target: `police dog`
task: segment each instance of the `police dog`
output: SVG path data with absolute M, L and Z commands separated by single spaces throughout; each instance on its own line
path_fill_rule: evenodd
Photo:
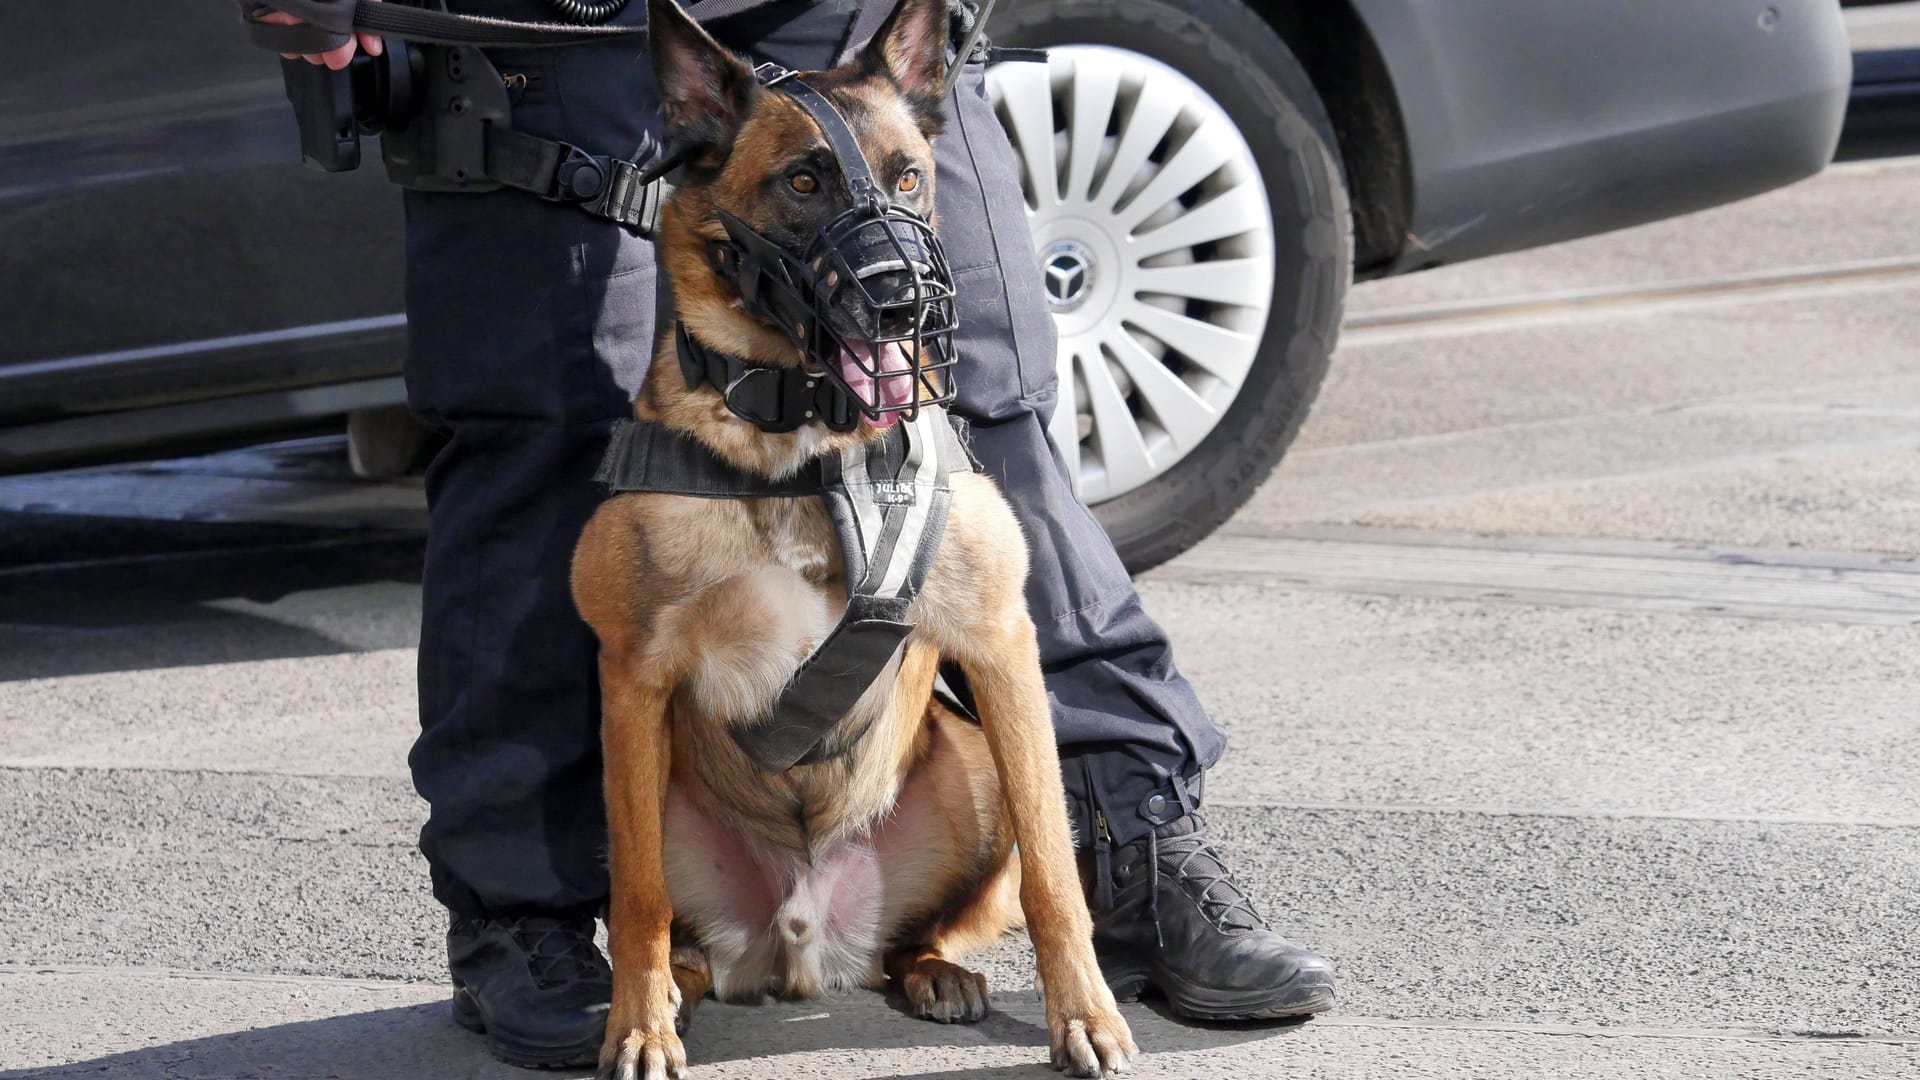
M 609 498 L 582 533 L 572 570 L 576 606 L 599 637 L 611 890 L 608 918 L 615 984 L 600 1073 L 624 1080 L 666 1080 L 686 1068 L 679 1026 L 707 992 L 729 1001 L 891 985 L 917 1015 L 944 1022 L 979 1020 L 988 1009 L 984 979 L 955 961 L 1024 922 L 1036 951 L 1054 1066 L 1087 1077 L 1122 1071 L 1138 1052 L 1094 958 L 1032 624 L 1022 594 L 1028 559 L 1019 525 L 989 479 L 956 472 L 947 528 L 910 616 L 914 624 L 892 682 L 874 685 L 842 723 L 867 727 L 844 758 L 772 773 L 756 767 L 728 731 L 761 717 L 846 606 L 847 584 L 832 522 L 821 498 L 705 499 L 646 491 Z M 664 207 L 657 249 L 676 296 L 675 315 L 702 344 L 765 364 L 799 366 L 804 360 L 789 338 L 750 313 L 710 259 L 726 212 L 764 232 L 823 224 L 840 209 L 821 131 L 791 99 L 760 87 L 748 66 L 716 43 L 670 0 L 650 0 L 651 46 L 670 143 L 696 148 L 682 183 Z M 807 76 L 842 112 L 889 195 L 931 218 L 934 186 L 931 140 L 940 128 L 948 11 L 945 0 L 904 0 L 860 57 L 832 71 Z M 811 459 L 883 436 L 884 421 L 865 419 L 843 433 L 815 424 L 774 435 L 731 414 L 713 385 L 688 386 L 667 327 L 635 412 L 697 441 L 732 466 L 774 478 L 792 474 Z M 941 662 L 958 664 L 976 697 L 978 723 L 945 708 L 932 692 Z

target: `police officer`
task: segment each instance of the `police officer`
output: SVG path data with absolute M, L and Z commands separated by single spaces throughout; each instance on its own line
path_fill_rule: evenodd
M 655 342 L 657 268 L 651 242 L 577 210 L 511 191 L 483 195 L 406 192 L 409 344 L 406 377 L 411 408 L 447 441 L 426 475 L 430 511 L 418 676 L 422 731 L 409 762 L 431 813 L 420 837 L 436 896 L 452 913 L 448 941 L 456 1020 L 485 1034 L 495 1055 L 519 1065 L 591 1063 L 600 1045 L 611 978 L 592 937 L 607 891 L 594 637 L 571 607 L 569 558 L 580 529 L 604 495 L 592 479 L 613 422 L 628 416 Z M 1121 998 L 1157 988 L 1180 1014 L 1214 1021 L 1318 1012 L 1332 1003 L 1331 964 L 1270 932 L 1209 843 L 1199 811 L 1202 772 L 1220 757 L 1225 740 L 1174 665 L 1166 635 L 1146 614 L 1105 533 L 1075 495 L 1046 427 L 1056 401 L 1054 337 L 1025 220 L 1014 153 L 983 95 L 981 62 L 969 61 L 949 103 L 949 128 L 936 145 L 941 220 L 986 224 L 945 234 L 961 305 L 957 345 L 965 369 L 954 410 L 971 423 L 973 449 L 1013 506 L 1034 549 L 1029 587 L 1102 967 Z M 515 95 L 514 128 L 624 158 L 658 135 L 659 97 L 643 51 L 630 43 L 489 52 Z M 736 51 L 801 69 L 825 68 L 876 28 L 892 0 L 708 0 L 688 6 L 733 9 L 707 28 Z M 456 11 L 524 20 L 550 20 L 587 6 L 567 0 L 456 0 Z M 339 68 L 377 37 L 307 59 Z M 975 17 L 972 2 L 952 0 L 957 42 Z M 644 23 L 643 1 L 613 13 L 614 23 Z

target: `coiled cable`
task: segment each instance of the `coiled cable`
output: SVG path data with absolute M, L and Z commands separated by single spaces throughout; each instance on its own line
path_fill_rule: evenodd
M 574 23 L 592 25 L 604 23 L 619 14 L 628 4 L 630 0 L 600 0 L 594 3 L 587 0 L 547 0 L 548 5 L 563 18 Z

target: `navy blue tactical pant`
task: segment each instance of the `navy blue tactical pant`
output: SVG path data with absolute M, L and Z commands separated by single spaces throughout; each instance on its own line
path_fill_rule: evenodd
M 605 494 L 592 479 L 613 420 L 628 416 L 655 342 L 656 266 L 652 244 L 576 210 L 517 193 L 437 195 L 407 193 L 408 394 L 413 410 L 448 439 L 426 476 L 430 509 L 419 676 L 422 732 L 410 758 L 415 785 L 431 808 L 421 839 L 437 898 L 458 912 L 489 913 L 597 909 L 606 894 L 595 638 L 573 609 L 567 574 L 576 537 Z M 1225 741 L 1173 664 L 1165 634 L 1145 613 L 1105 534 L 1075 495 L 1046 427 L 1055 402 L 1055 340 L 1025 222 L 1015 156 L 984 98 L 977 65 L 959 83 L 937 151 L 938 212 L 960 299 L 960 414 L 972 422 L 973 449 L 1010 500 L 1033 550 L 1029 593 L 1079 836 L 1089 838 L 1089 797 L 1103 807 L 1119 844 L 1145 834 L 1136 807 L 1172 774 L 1189 776 L 1214 763 Z M 658 122 L 657 90 L 640 49 L 628 45 L 496 54 L 501 71 L 529 76 L 514 125 L 605 153 L 628 154 Z M 825 67 L 842 27 L 806 19 L 758 28 L 747 42 L 725 24 L 711 28 L 729 44 L 800 67 Z M 525 18 L 544 14 L 532 0 L 494 0 L 464 5 L 467 10 Z

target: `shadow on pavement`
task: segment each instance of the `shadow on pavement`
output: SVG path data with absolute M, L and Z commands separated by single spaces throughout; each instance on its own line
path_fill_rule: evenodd
M 0 681 L 164 667 L 331 654 L 371 647 L 397 647 L 413 644 L 407 621 L 354 645 L 312 628 L 235 609 L 246 605 L 212 606 L 226 600 L 267 604 L 297 593 L 384 582 L 419 583 L 424 543 L 416 534 L 355 533 L 286 527 L 222 526 L 0 513 L 0 605 Z
M 690 1064 L 697 1066 L 753 1061 L 751 1074 L 736 1066 L 722 1070 L 727 1075 L 832 1075 L 854 1054 L 873 1053 L 925 1063 L 925 1067 L 883 1074 L 889 1080 L 966 1080 L 983 1077 L 1059 1076 L 1048 1067 L 1041 1005 L 1029 995 L 1018 995 L 978 1024 L 948 1026 L 913 1020 L 890 1009 L 878 995 L 852 995 L 821 1001 L 754 1006 L 701 1005 L 686 1038 Z M 117 1078 L 183 1079 L 325 1077 L 343 1080 L 385 1080 L 429 1076 L 447 1080 L 521 1080 L 591 1076 L 591 1069 L 530 1072 L 493 1061 L 480 1039 L 454 1026 L 440 1001 L 187 1039 L 58 1066 L 0 1071 L 0 1080 L 110 1075 Z M 1134 1005 L 1125 1008 L 1138 1040 L 1150 1054 L 1220 1048 L 1293 1034 L 1303 1026 L 1296 1021 L 1247 1026 L 1186 1026 Z M 963 1063 L 976 1051 L 994 1061 L 970 1068 Z M 1007 1047 L 1020 1047 L 1020 1062 L 1007 1065 Z

